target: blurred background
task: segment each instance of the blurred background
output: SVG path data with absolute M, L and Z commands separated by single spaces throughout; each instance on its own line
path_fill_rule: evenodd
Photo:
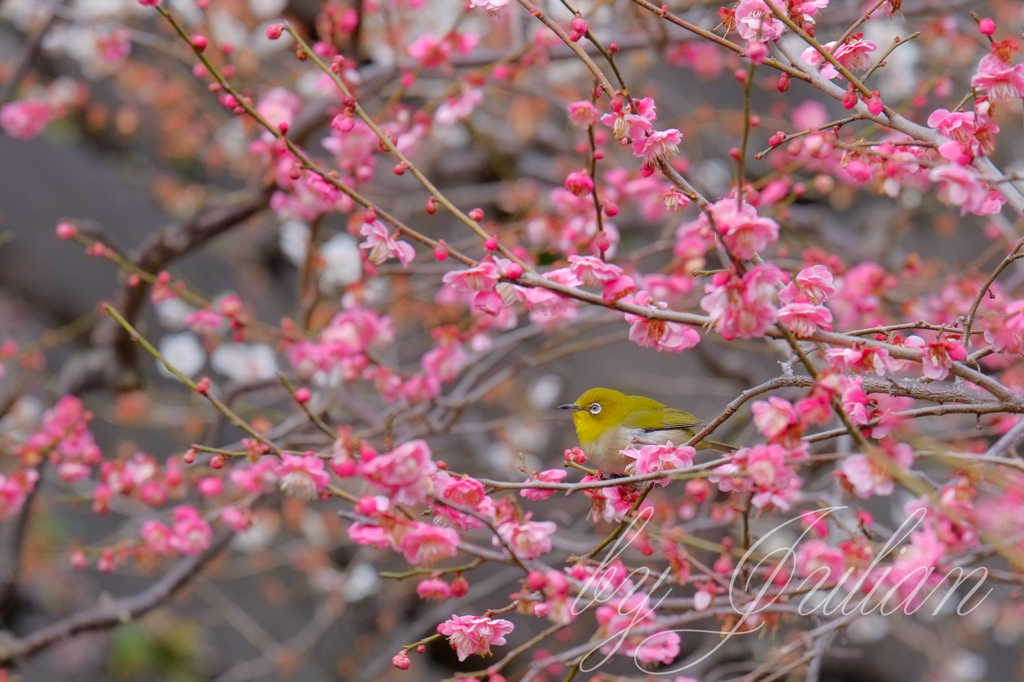
M 337 310 L 342 294 L 363 297 L 395 320 L 396 342 L 381 355 L 394 368 L 414 367 L 431 342 L 430 330 L 464 319 L 465 307 L 437 298 L 440 276 L 450 268 L 423 253 L 409 269 L 383 264 L 370 282 L 360 282 L 355 218 L 338 212 L 306 220 L 272 209 L 273 175 L 249 145 L 258 136 L 218 103 L 191 71 L 191 58 L 155 14 L 134 0 L 0 1 L 0 74 L 5 101 L 37 95 L 62 112 L 31 141 L 0 134 L 0 337 L 36 350 L 0 379 L 0 466 L 60 393 L 75 392 L 93 413 L 97 442 L 109 458 L 180 456 L 193 442 L 228 446 L 241 437 L 143 355 L 117 356 L 115 329 L 98 319 L 97 303 L 127 295 L 116 266 L 54 236 L 54 225 L 70 219 L 125 254 L 139 255 L 154 237 L 234 211 L 240 218 L 158 265 L 211 299 L 236 292 L 255 317 L 272 325 L 287 316 L 320 328 Z M 352 544 L 333 506 L 274 496 L 256 510 L 256 523 L 172 602 L 110 631 L 84 633 L 44 651 L 13 671 L 27 680 L 436 680 L 480 666 L 459 663 L 445 641 L 434 642 L 409 672 L 393 669 L 390 657 L 455 613 L 478 612 L 517 591 L 518 571 L 490 564 L 472 573 L 467 596 L 438 604 L 419 600 L 414 580 L 390 581 L 378 573 L 409 569 L 400 557 Z M 435 124 L 417 145 L 416 162 L 456 205 L 483 208 L 489 228 L 543 257 L 561 206 L 551 193 L 583 159 L 586 140 L 566 119 L 564 104 L 588 96 L 585 71 L 560 44 L 528 63 L 537 23 L 517 4 L 494 18 L 452 0 L 380 5 L 360 1 L 361 29 L 336 43 L 359 71 L 359 99 L 370 113 L 405 106 L 406 116 L 458 93 L 459 83 L 485 82 L 486 97 L 467 119 Z M 573 321 L 558 325 L 524 317 L 516 331 L 499 330 L 473 350 L 481 371 L 459 376 L 424 419 L 373 402 L 373 386 L 327 385 L 322 395 L 335 422 L 375 430 L 391 415 L 397 438 L 427 436 L 436 457 L 480 477 L 518 481 L 526 470 L 560 467 L 564 449 L 577 444 L 567 415 L 552 409 L 596 385 L 643 393 L 709 420 L 744 389 L 777 375 L 785 353 L 768 342 L 723 342 L 712 333 L 693 351 L 672 357 L 629 344 L 619 314 L 583 309 Z M 851 183 L 834 167 L 802 176 L 808 190 L 787 207 L 780 256 L 798 266 L 809 248 L 840 255 L 837 272 L 870 259 L 898 276 L 882 297 L 882 307 L 908 315 L 909 300 L 930 300 L 929 320 L 942 303 L 920 295 L 949 272 L 988 272 L 1005 253 L 1001 220 L 962 217 L 923 188 L 904 188 L 891 198 L 874 182 Z M 741 60 L 622 3 L 579 3 L 599 33 L 619 40 L 619 61 L 635 95 L 656 98 L 659 125 L 681 129 L 687 177 L 709 196 L 727 195 L 734 173 L 728 154 L 741 135 L 742 88 L 732 77 Z M 151 509 L 123 498 L 103 517 L 91 513 L 88 486 L 67 484 L 48 472 L 27 520 L 18 584 L 0 603 L 0 634 L 22 635 L 86 607 L 139 591 L 167 570 L 166 562 L 130 563 L 111 575 L 67 566 L 71 548 L 107 546 L 136 534 Z M 1024 680 L 1019 593 L 1005 589 L 967 617 L 859 619 L 823 662 L 822 682 Z M 984 48 L 968 11 L 1020 27 L 1024 12 L 1020 2 L 906 2 L 900 16 L 871 20 L 861 29 L 881 46 L 918 30 L 922 36 L 892 53 L 876 84 L 887 102 L 904 102 L 914 116 L 957 103 Z M 320 157 L 332 106 L 286 43 L 266 40 L 265 26 L 280 15 L 313 36 L 349 4 L 311 0 L 216 0 L 203 18 L 191 0 L 166 0 L 167 7 L 235 47 L 230 62 L 255 98 L 280 84 L 302 95 L 298 137 Z M 146 302 L 135 318 L 140 331 L 165 352 L 211 376 L 241 415 L 285 426 L 302 419 L 274 375 L 291 371 L 268 337 L 207 348 L 185 329 L 178 301 Z M 648 273 L 672 260 L 672 234 L 681 219 L 659 206 L 657 188 L 637 175 L 619 180 L 618 254 Z M 384 159 L 364 185 L 369 197 L 412 226 L 479 257 L 481 246 L 448 214 L 424 215 L 427 192 L 408 174 L 397 177 Z M 750 148 L 759 152 L 775 130 L 795 131 L 794 110 L 807 99 L 822 102 L 802 112 L 822 122 L 841 118 L 843 109 L 795 81 L 785 96 L 774 87 L 775 73 L 759 75 L 751 107 L 762 115 Z M 564 555 L 589 549 L 609 530 L 585 521 L 590 501 L 578 495 L 544 507 L 561 528 L 555 548 Z M 476 45 L 433 66 L 415 62 L 405 47 L 420 35 L 446 36 L 453 27 Z M 1023 171 L 1020 103 L 1004 110 L 996 165 Z M 728 678 L 728 665 L 762 655 L 778 642 L 753 637 L 734 641 L 699 679 Z M 922 432 L 981 439 L 996 432 L 992 423 L 946 417 L 921 421 Z M 835 37 L 859 15 L 862 3 L 834 0 L 817 25 L 818 34 Z M 681 0 L 672 11 L 705 28 L 716 27 L 718 4 Z M 755 434 L 745 409 L 714 436 L 740 444 Z M 748 166 L 761 189 L 784 167 L 784 151 Z M 293 447 L 324 447 L 323 440 L 295 427 L 282 438 Z M 883 518 L 908 500 L 898 495 L 866 505 Z M 678 299 L 680 309 L 699 311 L 699 286 Z M 495 78 L 494 62 L 507 55 L 512 74 Z M 1024 285 L 1024 272 L 1006 275 L 1007 292 Z M 564 23 L 569 12 L 551 2 L 545 9 Z M 544 625 L 526 623 L 516 637 L 525 640 Z M 104 49 L 106 40 L 129 45 L 128 54 Z M 628 661 L 607 674 L 638 675 Z M 692 530 L 721 538 L 722 524 Z M 961 74 L 948 84 L 935 74 Z

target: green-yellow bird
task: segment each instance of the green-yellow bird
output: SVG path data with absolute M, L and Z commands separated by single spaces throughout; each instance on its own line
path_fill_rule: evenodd
M 605 473 L 622 475 L 626 473 L 626 468 L 633 460 L 621 454 L 620 450 L 629 449 L 634 442 L 646 444 L 665 444 L 670 441 L 675 445 L 682 445 L 694 436 L 702 422 L 691 414 L 667 406 L 653 399 L 641 396 L 629 396 L 615 390 L 604 388 L 594 388 L 587 391 L 574 403 L 558 406 L 572 411 L 573 419 L 581 447 L 590 462 Z M 696 446 L 699 450 L 711 448 L 732 451 L 736 448 L 725 444 L 705 440 Z

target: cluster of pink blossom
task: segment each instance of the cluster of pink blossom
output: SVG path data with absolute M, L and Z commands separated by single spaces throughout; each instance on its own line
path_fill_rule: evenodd
M 778 320 L 778 309 L 774 302 L 776 296 L 775 284 L 784 278 L 784 273 L 774 264 L 755 265 L 741 275 L 734 269 L 715 273 L 711 282 L 705 286 L 706 295 L 701 299 L 700 305 L 708 313 L 712 326 L 727 340 L 738 338 L 752 338 L 761 336 Z
M 73 396 L 64 396 L 57 401 L 55 405 L 43 414 L 39 430 L 30 434 L 18 451 L 18 455 L 24 466 L 35 467 L 46 457 L 57 466 L 57 472 L 63 480 L 70 481 L 80 480 L 89 476 L 93 467 L 101 463 L 102 454 L 88 425 L 94 415 L 85 409 L 80 399 Z
M 97 512 L 105 512 L 109 510 L 112 499 L 118 495 L 131 497 L 151 507 L 159 507 L 166 503 L 169 498 L 179 499 L 185 495 L 188 483 L 180 460 L 175 457 L 168 457 L 162 466 L 153 456 L 137 451 L 130 459 L 115 461 L 103 461 L 100 466 L 100 474 L 99 481 L 93 491 L 93 509 Z
M 155 553 L 164 555 L 185 554 L 195 554 L 209 547 L 212 536 L 212 530 L 209 524 L 193 506 L 182 505 L 174 508 L 172 525 L 168 526 L 159 521 L 153 520 L 145 522 L 140 531 L 140 535 L 147 548 Z

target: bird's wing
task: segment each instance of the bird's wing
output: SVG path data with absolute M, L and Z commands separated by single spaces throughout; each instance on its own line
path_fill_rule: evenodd
M 703 423 L 701 420 L 688 413 L 671 408 L 661 408 L 659 416 L 654 417 L 655 423 L 650 419 L 653 415 L 649 413 L 645 414 L 641 413 L 637 414 L 636 427 L 642 428 L 645 432 L 649 432 L 677 429 L 688 429 L 693 428 Z M 634 426 L 627 422 L 626 426 Z

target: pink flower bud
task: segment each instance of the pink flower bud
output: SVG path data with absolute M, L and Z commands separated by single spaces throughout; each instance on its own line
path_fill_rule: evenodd
M 116 564 L 115 566 L 113 551 L 109 549 L 105 549 L 102 553 L 101 557 L 97 565 L 98 570 L 105 573 L 113 573 L 116 569 Z
M 202 377 L 196 384 L 196 388 L 197 392 L 203 395 L 208 395 L 211 385 L 211 380 L 207 377 Z
M 980 21 L 978 26 L 979 30 L 983 35 L 990 36 L 994 34 L 996 29 L 996 25 L 994 21 L 990 18 L 985 18 Z
M 593 181 L 586 172 L 575 171 L 568 174 L 564 183 L 565 189 L 577 197 L 583 197 L 593 191 L 594 187 Z
M 618 214 L 619 210 L 617 204 L 610 202 L 603 205 L 603 211 L 606 215 L 610 217 L 614 217 Z
M 294 396 L 296 401 L 301 404 L 305 404 L 309 402 L 311 398 L 311 393 L 308 389 L 303 387 L 296 390 Z
M 441 239 L 438 243 L 434 248 L 434 255 L 435 259 L 439 261 L 443 261 L 447 259 L 449 255 L 448 249 L 445 240 Z
M 746 69 L 739 68 L 735 70 L 734 74 L 734 78 L 741 83 L 744 84 L 747 82 L 747 73 Z
M 870 98 L 867 101 L 867 106 L 870 113 L 875 116 L 880 115 L 883 111 L 883 104 L 880 98 L 880 95 L 878 91 L 873 91 Z
M 791 81 L 791 76 L 787 73 L 783 73 L 779 78 L 777 84 L 777 88 L 779 92 L 784 93 L 788 91 L 790 87 Z
M 275 40 L 280 38 L 284 30 L 285 26 L 282 24 L 274 24 L 267 27 L 266 31 L 266 35 L 268 39 Z
M 581 464 L 587 461 L 587 457 L 580 448 L 577 447 L 570 450 L 565 450 L 564 455 L 565 461 L 569 463 L 574 463 Z
M 242 307 L 242 303 L 240 299 L 237 295 L 231 294 L 221 299 L 219 306 L 222 313 L 229 317 L 236 317 L 241 311 Z
M 331 127 L 342 133 L 346 133 L 350 131 L 354 128 L 354 121 L 351 116 L 344 114 L 337 114 L 332 120 Z
M 710 490 L 710 485 L 706 479 L 691 479 L 686 484 L 684 488 L 686 493 L 697 503 L 701 503 L 708 498 Z
M 511 263 L 506 269 L 506 276 L 511 279 L 515 280 L 521 277 L 523 273 L 523 268 L 517 263 Z
M 223 490 L 223 483 L 221 479 L 216 477 L 204 477 L 197 483 L 197 490 L 203 497 L 214 497 L 220 495 Z
M 469 585 L 467 580 L 464 577 L 460 576 L 452 581 L 451 588 L 453 596 L 458 597 L 463 597 L 469 591 Z
M 408 670 L 411 664 L 411 662 L 408 656 L 407 651 L 403 649 L 396 655 L 392 659 L 392 664 L 397 668 L 401 670 Z
M 746 46 L 744 52 L 745 56 L 755 64 L 763 64 L 769 53 L 769 49 L 766 43 L 758 41 L 750 41 Z M 741 82 L 746 82 L 745 79 Z
M 773 135 L 769 139 L 769 143 L 770 147 L 776 147 L 783 143 L 786 134 L 782 131 L 778 131 Z
M 208 44 L 207 38 L 202 35 L 196 35 L 191 38 L 192 44 L 198 52 L 204 52 Z
M 841 102 L 844 109 L 850 110 L 856 106 L 857 100 L 857 92 L 851 87 L 842 97 Z
M 425 209 L 428 215 L 433 215 L 437 213 L 438 207 L 436 200 L 433 196 L 429 196 L 427 200 L 425 205 Z
M 75 550 L 71 552 L 69 559 L 70 563 L 73 568 L 84 568 L 87 564 L 86 556 L 82 550 Z
M 74 238 L 79 232 L 77 227 L 73 223 L 61 222 L 56 229 L 56 234 L 59 239 L 64 240 L 69 240 Z
M 484 217 L 484 213 L 482 209 L 478 208 L 474 208 L 469 211 L 468 216 L 471 220 L 478 221 L 482 220 Z
M 494 237 L 490 237 L 485 240 L 484 247 L 489 251 L 494 251 L 498 249 L 498 240 Z
M 372 496 L 363 496 L 354 507 L 355 512 L 362 515 L 367 516 L 371 515 L 377 511 L 377 504 L 376 499 Z

